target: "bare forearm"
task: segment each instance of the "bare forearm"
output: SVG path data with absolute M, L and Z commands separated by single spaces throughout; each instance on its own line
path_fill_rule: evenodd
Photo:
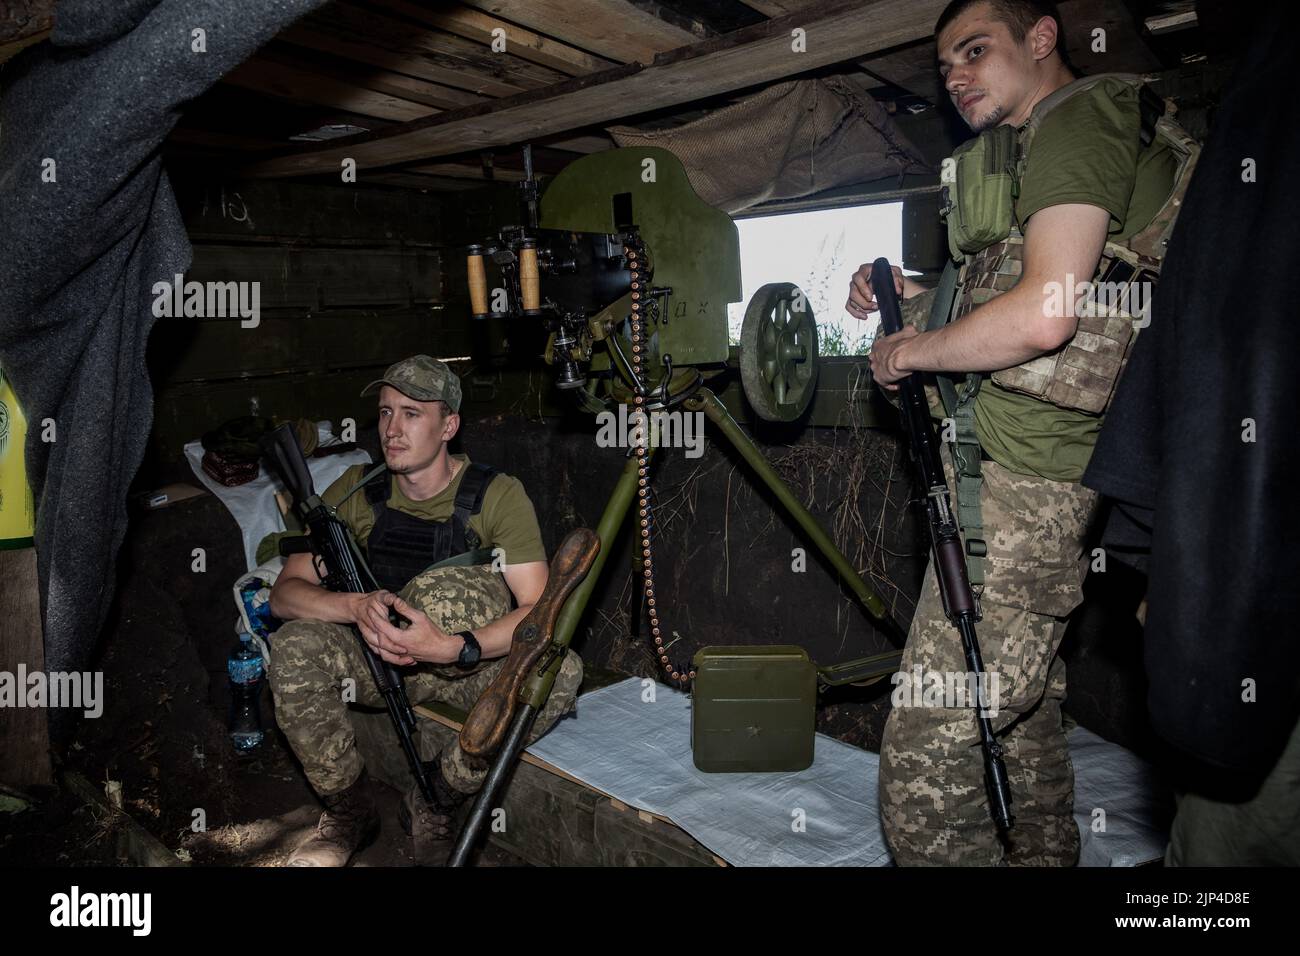
M 350 623 L 354 621 L 356 595 L 340 592 L 332 592 L 321 586 L 300 578 L 279 579 L 271 591 L 270 600 L 272 613 L 282 620 L 309 619 L 335 623 Z
M 1045 319 L 1041 313 L 1041 298 L 1028 303 L 1018 287 L 975 309 L 960 319 L 936 331 L 923 333 L 905 343 L 897 364 L 909 371 L 954 372 L 987 372 L 1013 367 L 1045 353 Z
M 487 659 L 502 657 L 509 653 L 515 628 L 532 609 L 532 604 L 516 609 L 487 625 L 472 630 L 482 649 L 482 658 Z

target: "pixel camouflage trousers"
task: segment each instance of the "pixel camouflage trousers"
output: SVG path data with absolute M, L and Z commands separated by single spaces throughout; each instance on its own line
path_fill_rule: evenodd
M 996 676 L 996 716 L 992 717 L 993 730 L 1004 747 L 1015 823 L 1004 843 L 991 818 L 974 707 L 962 702 L 928 706 L 907 697 L 889 713 L 882 741 L 880 783 L 882 822 L 896 862 L 902 865 L 1074 865 L 1079 854 L 1079 834 L 1073 815 L 1073 773 L 1060 712 L 1066 689 L 1065 665 L 1057 654 L 1069 614 L 1081 601 L 1083 543 L 1096 503 L 1096 493 L 1081 486 L 1013 473 L 992 461 L 982 462 L 981 506 L 988 552 L 977 633 L 986 673 Z M 899 668 L 904 673 L 965 674 L 966 666 L 959 633 L 946 618 L 931 561 Z M 945 456 L 950 487 L 956 487 Z
M 286 622 L 272 637 L 272 657 L 269 673 L 278 722 L 316 792 L 324 797 L 344 790 L 356 780 L 363 767 L 343 691 L 354 687 L 356 704 L 382 709 L 385 705 L 372 680 L 355 633 L 346 625 L 304 619 Z M 485 566 L 443 568 L 421 573 L 404 587 L 399 597 L 421 610 L 448 634 L 482 627 L 510 612 L 510 593 L 502 577 Z M 413 705 L 431 701 L 443 702 L 468 712 L 502 667 L 506 658 L 497 658 L 466 670 L 454 665 L 421 664 L 401 669 L 408 697 Z M 568 650 L 547 701 L 537 718 L 528 741 L 539 739 L 573 705 L 582 676 L 581 659 Z M 486 777 L 487 763 L 462 752 L 457 739 L 442 751 L 442 770 L 450 785 L 465 793 L 476 793 Z M 384 746 L 401 747 L 391 731 L 384 739 Z

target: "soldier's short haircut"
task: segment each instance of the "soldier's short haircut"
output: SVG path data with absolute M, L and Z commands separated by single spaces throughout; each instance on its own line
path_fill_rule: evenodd
M 990 4 L 994 18 L 1006 24 L 1013 39 L 1018 43 L 1023 41 L 1034 24 L 1044 17 L 1050 17 L 1055 21 L 1059 37 L 1058 52 L 1064 55 L 1063 44 L 1064 31 L 1055 4 L 1046 0 L 952 0 L 944 10 L 936 23 L 934 33 L 936 37 L 953 21 L 970 8 L 985 2 Z

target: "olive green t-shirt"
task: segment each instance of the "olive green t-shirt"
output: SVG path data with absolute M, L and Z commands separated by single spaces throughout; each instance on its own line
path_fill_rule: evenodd
M 1022 225 L 1038 210 L 1058 203 L 1085 203 L 1106 209 L 1110 214 L 1109 238 L 1117 242 L 1129 238 L 1150 223 L 1172 191 L 1178 159 L 1167 145 L 1157 139 L 1144 149 L 1140 143 L 1141 121 L 1138 90 L 1123 81 L 1108 79 L 1056 106 L 1043 120 L 1031 145 L 1015 211 Z M 973 405 L 976 430 L 983 447 L 994 460 L 1017 473 L 1037 475 L 1054 481 L 1079 481 L 1087 465 L 1104 417 L 1067 409 L 996 386 L 986 375 Z M 1086 281 L 1093 276 L 1078 276 L 1075 281 Z
M 477 533 L 484 548 L 501 548 L 503 564 L 512 565 L 547 560 L 534 507 L 521 482 L 516 478 L 498 473 L 488 486 L 480 511 L 469 518 L 469 527 Z M 363 491 L 359 490 L 338 507 L 339 503 L 372 466 L 355 465 L 348 468 L 321 496 L 326 503 L 338 508 L 338 515 L 351 529 L 359 544 L 364 546 L 374 525 L 374 512 Z M 461 465 L 448 487 L 430 499 L 414 501 L 405 496 L 398 485 L 396 476 L 390 476 L 392 491 L 387 507 L 424 520 L 448 520 L 453 514 L 455 497 L 470 463 L 467 456 L 458 454 L 450 456 Z

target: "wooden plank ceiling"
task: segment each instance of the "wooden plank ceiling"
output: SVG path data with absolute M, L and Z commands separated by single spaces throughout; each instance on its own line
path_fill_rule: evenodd
M 932 27 L 944 0 L 338 0 L 296 23 L 191 105 L 167 143 L 171 162 L 218 173 L 278 176 L 337 173 L 340 155 L 355 156 L 366 181 L 417 189 L 450 190 L 476 187 L 486 179 L 517 180 L 523 175 L 519 144 L 532 142 L 538 171 L 555 172 L 576 156 L 612 146 L 602 127 L 620 121 L 669 123 L 721 104 L 764 84 L 800 75 L 841 73 L 897 111 L 941 113 L 948 108 L 935 71 Z M 1155 0 L 1060 0 L 1072 61 L 1086 72 L 1156 70 L 1162 65 L 1143 38 L 1129 8 L 1158 6 Z M 36 17 L 51 0 L 27 0 L 22 32 L 11 22 L 8 40 L 50 25 Z M 1111 40 L 1105 56 L 1090 52 L 1092 29 L 1105 27 Z M 807 53 L 790 52 L 790 32 L 797 27 L 807 32 Z M 0 42 L 0 57 L 13 51 Z
M 474 107 L 489 108 L 499 101 L 632 64 L 652 62 L 655 57 L 766 18 L 738 2 L 703 3 L 701 16 L 688 15 L 646 0 L 472 0 L 456 3 L 409 0 L 338 0 L 295 24 L 192 105 L 170 140 L 171 153 L 187 162 L 229 171 L 259 157 L 306 145 L 302 140 L 361 133 L 381 135 L 401 125 Z M 517 142 L 501 142 L 487 149 L 459 150 L 364 172 L 365 180 L 406 187 L 441 190 L 472 188 L 487 179 L 510 181 L 522 178 L 522 158 Z M 598 122 L 576 124 L 551 136 L 531 137 L 538 172 L 555 172 L 578 155 L 613 146 Z M 504 37 L 505 51 L 493 51 L 493 40 Z

